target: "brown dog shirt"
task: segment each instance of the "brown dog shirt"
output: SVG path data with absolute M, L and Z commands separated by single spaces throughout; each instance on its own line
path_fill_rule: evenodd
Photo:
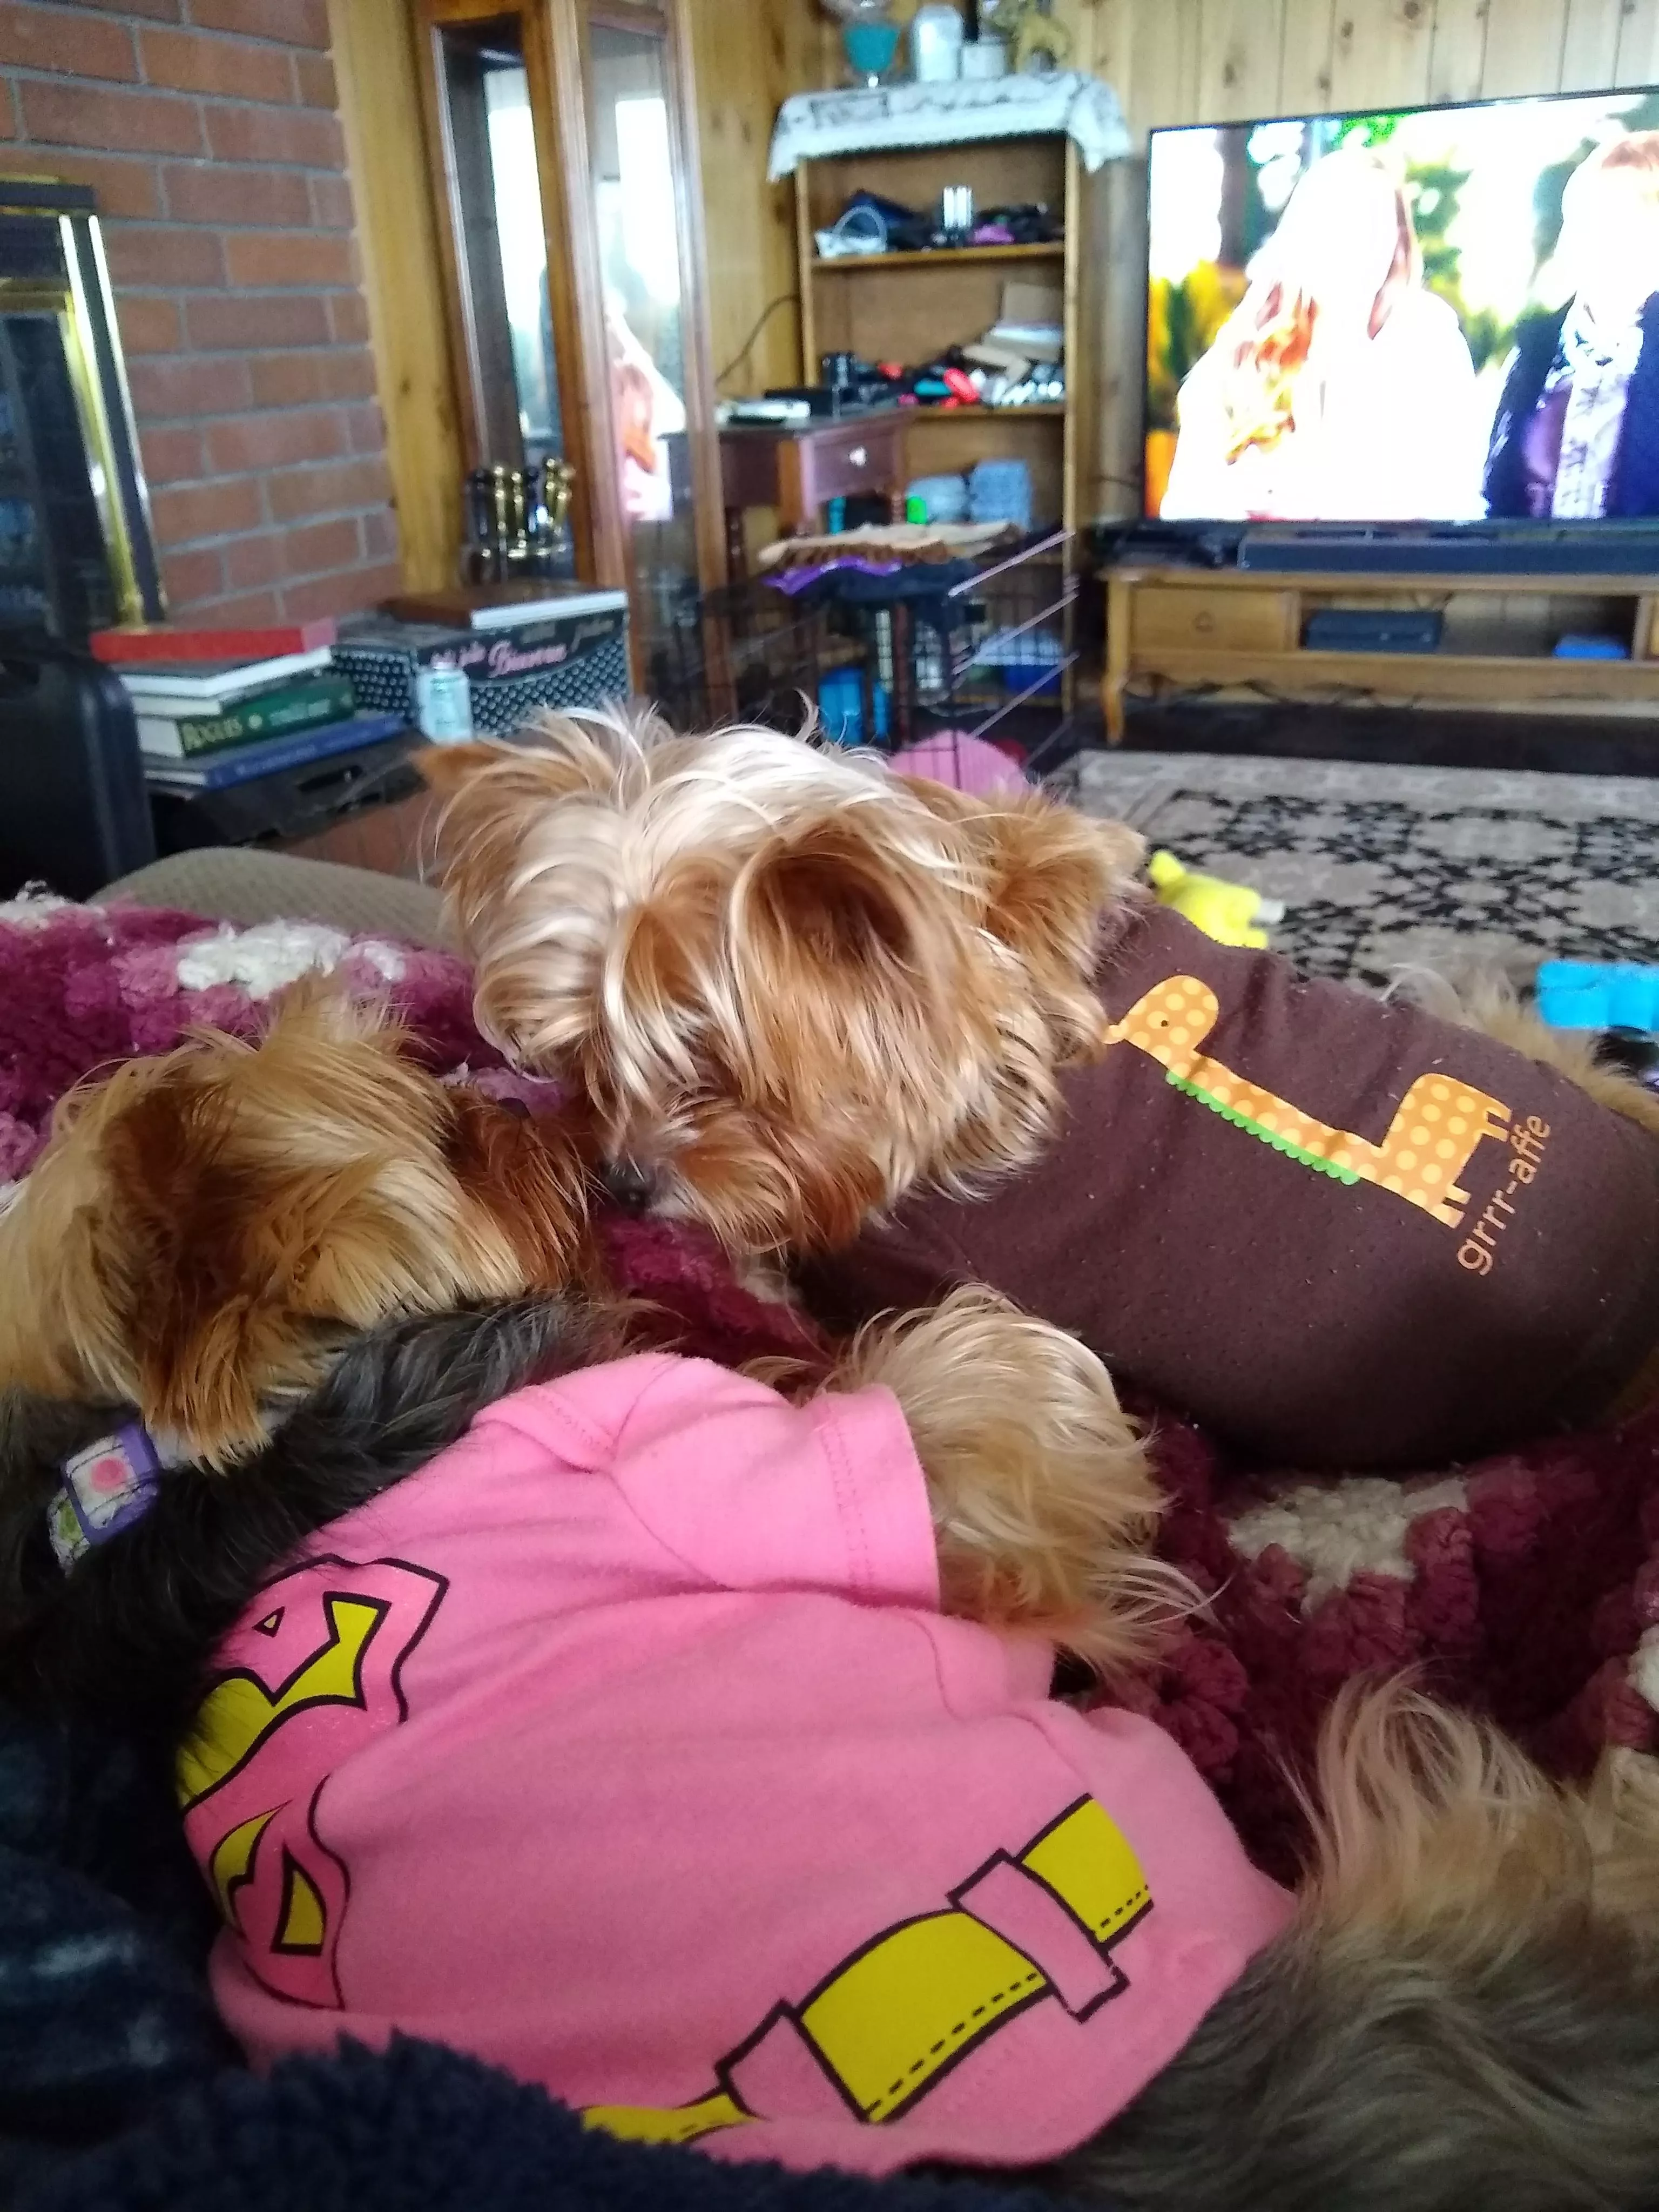
M 1109 951 L 1098 979 L 1114 1036 L 1100 1061 L 1066 1075 L 1064 1123 L 1042 1160 L 975 1201 L 927 1193 L 905 1202 L 852 1248 L 802 1268 L 808 1303 L 833 1326 L 933 1300 L 957 1282 L 979 1280 L 1080 1335 L 1125 1379 L 1279 1466 L 1350 1468 L 1437 1465 L 1602 1414 L 1659 1341 L 1659 1139 L 1594 1103 L 1570 1081 L 1480 1033 L 1297 973 L 1279 958 L 1218 944 L 1165 908 L 1150 907 Z

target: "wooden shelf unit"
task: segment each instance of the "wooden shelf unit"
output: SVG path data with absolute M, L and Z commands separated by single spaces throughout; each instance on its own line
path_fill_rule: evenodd
M 1031 467 L 1035 520 L 1076 531 L 1079 519 L 1079 422 L 1082 418 L 1079 246 L 1083 228 L 1080 166 L 1075 149 L 1062 134 L 845 155 L 801 162 L 795 172 L 803 381 L 817 382 L 823 354 L 845 350 L 874 361 L 926 362 L 950 346 L 983 337 L 1000 315 L 1003 283 L 1024 264 L 1055 268 L 1063 287 L 1067 398 L 1065 403 L 1010 408 L 906 409 L 906 434 L 929 436 L 925 458 L 914 453 L 908 464 L 913 476 L 969 470 L 981 459 L 1019 457 Z M 823 259 L 817 253 L 815 233 L 833 224 L 854 191 L 862 187 L 919 210 L 933 210 L 946 185 L 971 185 L 977 209 L 1036 202 L 1063 216 L 1064 240 L 1035 246 L 996 246 Z M 896 269 L 911 280 L 901 285 L 888 280 Z
M 1212 689 L 1252 689 L 1296 700 L 1350 696 L 1363 703 L 1481 706 L 1503 711 L 1619 712 L 1659 705 L 1659 576 L 1422 574 L 1199 569 L 1181 567 L 1126 566 L 1106 571 L 1107 638 L 1103 702 L 1109 742 L 1122 741 L 1127 688 L 1135 681 Z M 1311 650 L 1302 643 L 1309 615 L 1328 606 L 1436 610 L 1444 619 L 1442 649 L 1427 653 Z M 1549 648 L 1568 629 L 1620 635 L 1628 659 L 1558 658 Z
M 1007 407 L 981 404 L 939 405 L 921 405 L 905 410 L 905 420 L 912 425 L 925 423 L 948 423 L 955 420 L 974 421 L 994 416 L 1012 423 L 1024 420 L 1064 419 L 1069 411 L 1065 403 L 1036 402 Z
M 994 244 L 983 246 L 872 253 L 853 253 L 828 258 L 814 254 L 815 271 L 820 275 L 936 266 L 942 264 L 972 265 L 991 262 L 1002 263 L 1064 259 L 1066 249 L 1063 240 L 1023 244 Z

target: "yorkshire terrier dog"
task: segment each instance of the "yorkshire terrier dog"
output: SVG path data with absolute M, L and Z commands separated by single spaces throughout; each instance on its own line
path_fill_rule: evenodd
M 979 1280 L 1079 1334 L 1117 1373 L 1272 1464 L 1345 1469 L 1436 1465 L 1648 1402 L 1659 1382 L 1659 1101 L 1515 1016 L 1476 1028 L 1300 975 L 1269 954 L 1215 944 L 1137 887 L 1138 837 L 1033 793 L 985 799 L 890 774 L 881 763 L 753 727 L 677 738 L 656 721 L 550 718 L 523 744 L 434 751 L 453 908 L 478 969 L 477 1017 L 504 1050 L 588 1100 L 600 1153 L 662 1212 L 703 1219 L 735 1250 L 787 1255 L 814 1311 L 836 1328 Z
M 127 1408 L 161 1444 L 219 1469 L 264 1446 L 284 1411 L 318 1388 L 342 1348 L 362 1332 L 400 1317 L 597 1284 L 587 1217 L 587 1170 L 574 1133 L 425 1073 L 382 1012 L 317 983 L 296 986 L 258 1044 L 210 1032 L 163 1056 L 131 1060 L 61 1102 L 50 1144 L 0 1224 L 0 1382 L 46 1397 Z
M 170 1739 L 187 1838 L 225 1920 L 211 1968 L 221 2010 L 254 2060 L 404 2029 L 470 2050 L 550 2089 L 617 2136 L 802 2166 L 1013 2168 L 1060 2198 L 1158 2212 L 1638 2207 L 1659 2164 L 1659 1815 L 1643 1763 L 1607 1767 L 1587 1793 L 1554 1788 L 1494 1734 L 1396 1686 L 1339 1703 L 1310 1796 L 1314 1871 L 1295 1899 L 1257 1872 L 1175 1741 L 1131 1711 L 1081 1711 L 1048 1694 L 1056 1640 L 1128 1663 L 1174 1592 L 1145 1556 L 1157 1495 L 1097 1358 L 980 1291 L 855 1340 L 825 1385 L 787 1398 L 757 1377 L 627 1346 L 628 1322 L 593 1271 L 580 1142 L 426 1076 L 377 1017 L 303 994 L 254 1047 L 210 1035 L 77 1095 L 0 1228 L 0 1684 Z
M 555 1341 L 587 1361 L 640 1335 L 634 1315 L 612 1295 L 590 1232 L 584 1143 L 565 1119 L 536 1118 L 424 1072 L 384 1013 L 314 984 L 292 991 L 258 1044 L 208 1032 L 162 1057 L 132 1060 L 63 1102 L 47 1148 L 0 1222 L 0 1388 L 129 1423 L 147 1465 L 106 1501 L 57 1483 L 66 1533 L 76 1549 L 136 1504 L 147 1521 L 134 1542 L 155 1547 L 171 1511 L 231 1516 L 258 1490 L 246 1468 L 272 1449 L 283 1465 L 298 1408 L 307 1435 L 342 1392 L 359 1427 L 367 1370 L 375 1417 L 431 1450 L 434 1421 L 464 1424 L 477 1408 L 433 1366 L 410 1404 L 390 1405 L 385 1370 L 445 1342 L 488 1338 L 487 1315 L 540 1298 L 558 1301 Z M 1109 1668 L 1140 1651 L 1149 1613 L 1166 1609 L 1171 1579 L 1145 1556 L 1160 1499 L 1142 1444 L 1099 1362 L 1064 1334 L 981 1291 L 860 1335 L 844 1347 L 830 1383 L 841 1390 L 884 1386 L 901 1399 L 928 1474 L 946 1609 L 1041 1628 Z M 331 1498 L 303 1491 L 311 1527 L 358 1501 L 352 1487 Z M 521 1379 L 486 1361 L 483 1379 L 496 1396 Z M 768 1368 L 795 1395 L 811 1387 L 782 1361 Z M 368 1495 L 386 1474 L 365 1463 L 356 1479 Z M 274 1525 L 279 1551 L 308 1531 Z M 412 1446 L 393 1445 L 387 1465 L 404 1469 Z

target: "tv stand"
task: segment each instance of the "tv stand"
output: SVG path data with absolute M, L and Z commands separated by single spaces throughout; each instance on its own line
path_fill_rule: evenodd
M 1607 714 L 1659 711 L 1659 567 L 1648 574 L 1398 573 L 1335 570 L 1279 573 L 1248 568 L 1213 571 L 1170 565 L 1127 564 L 1106 570 L 1107 632 L 1103 706 L 1109 742 L 1121 742 L 1127 685 L 1254 691 L 1286 699 Z M 1308 615 L 1329 606 L 1436 610 L 1444 621 L 1441 648 L 1425 653 L 1309 650 L 1301 643 Z M 1630 657 L 1616 660 L 1555 657 L 1554 640 L 1566 631 L 1618 635 Z

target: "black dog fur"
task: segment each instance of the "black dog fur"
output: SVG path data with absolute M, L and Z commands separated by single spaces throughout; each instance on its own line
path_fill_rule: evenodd
M 121 1409 L 64 1404 L 15 1394 L 0 1402 L 0 1692 L 23 1706 L 115 1726 L 170 1757 L 191 1721 L 210 1656 L 262 1583 L 287 1564 L 313 1534 L 416 1471 L 464 1434 L 479 1411 L 515 1390 L 595 1364 L 618 1350 L 615 1324 L 592 1307 L 559 1298 L 526 1298 L 390 1322 L 355 1340 L 320 1386 L 288 1413 L 264 1449 L 227 1473 L 185 1466 L 163 1474 L 152 1507 L 140 1521 L 64 1572 L 47 1540 L 46 1510 L 66 1458 L 131 1416 Z

